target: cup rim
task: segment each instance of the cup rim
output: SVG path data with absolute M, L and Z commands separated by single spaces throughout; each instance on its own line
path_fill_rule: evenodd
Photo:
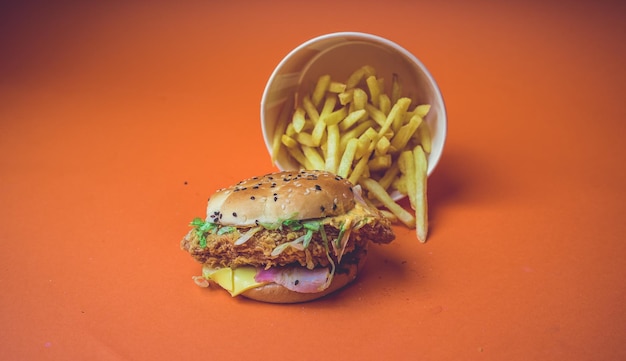
M 433 95 L 440 105 L 437 122 L 437 130 L 440 141 L 437 152 L 429 154 L 429 158 L 427 175 L 429 176 L 433 173 L 439 162 L 443 153 L 447 136 L 447 113 L 443 96 L 438 84 L 426 66 L 412 53 L 395 42 L 383 37 L 369 33 L 353 31 L 343 31 L 324 34 L 309 39 L 301 43 L 286 54 L 274 69 L 271 74 L 266 84 L 262 95 L 260 111 L 262 131 L 264 140 L 267 150 L 271 152 L 272 146 L 271 141 L 272 137 L 267 132 L 265 113 L 266 106 L 270 91 L 274 82 L 284 66 L 292 59 L 293 55 L 314 44 L 329 39 L 343 37 L 350 37 L 361 40 L 374 42 L 392 48 L 400 53 L 417 66 L 430 84 L 434 91 Z M 281 169 L 280 165 L 276 163 L 274 165 Z

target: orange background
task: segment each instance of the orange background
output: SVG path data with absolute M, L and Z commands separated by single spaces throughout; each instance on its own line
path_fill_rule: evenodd
M 618 1 L 357 1 L 317 1 L 231 1 L 83 3 L 69 2 L 0 4 L 0 360 L 219 360 L 224 359 L 551 360 L 626 360 L 626 208 L 625 185 L 626 85 L 626 6 Z M 190 278 L 201 269 L 178 245 L 192 218 L 203 215 L 207 197 L 216 189 L 246 177 L 274 170 L 263 144 L 259 120 L 261 93 L 274 67 L 292 48 L 313 37 L 334 31 L 361 31 L 383 36 L 403 46 L 425 63 L 441 87 L 449 114 L 449 131 L 443 159 L 429 180 L 431 231 L 428 243 L 419 245 L 412 232 L 398 225 L 396 242 L 373 248 L 366 268 L 354 285 L 329 298 L 306 304 L 276 306 L 230 297 L 226 292 L 196 287 Z

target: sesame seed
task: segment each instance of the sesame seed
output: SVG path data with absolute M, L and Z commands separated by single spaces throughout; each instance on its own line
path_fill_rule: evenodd
M 251 196 L 250 198 L 251 200 L 255 200 L 255 196 Z
M 237 217 L 237 213 L 235 212 L 232 213 L 233 217 Z
M 315 188 L 317 191 L 321 191 L 322 187 L 321 189 L 321 186 L 316 184 L 315 187 Z

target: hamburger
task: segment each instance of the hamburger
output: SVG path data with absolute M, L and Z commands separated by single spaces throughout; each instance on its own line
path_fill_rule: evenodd
M 337 175 L 323 171 L 306 171 L 302 170 L 272 173 L 244 180 L 230 187 L 218 190 L 208 200 L 206 219 L 196 218 L 189 224 L 192 228 L 181 241 L 181 247 L 202 265 L 202 275 L 192 278 L 199 286 L 216 284 L 227 290 L 233 296 L 241 295 L 254 300 L 275 303 L 293 303 L 314 300 L 344 287 L 354 280 L 366 261 L 369 242 L 388 243 L 395 238 L 390 222 L 362 196 L 360 187 Z

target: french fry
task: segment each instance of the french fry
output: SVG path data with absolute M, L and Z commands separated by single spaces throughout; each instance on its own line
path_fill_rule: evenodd
M 298 147 L 299 144 L 298 141 L 297 141 L 291 137 L 285 134 L 283 134 L 281 138 L 281 140 L 282 144 L 289 148 L 294 148 Z
M 340 136 L 339 127 L 336 125 L 328 125 L 327 128 L 327 138 L 325 154 L 326 154 L 325 165 L 324 169 L 329 172 L 336 173 L 339 165 L 339 148 Z
M 332 93 L 336 93 L 338 94 L 344 92 L 346 89 L 346 84 L 335 81 L 331 81 L 329 85 L 328 91 Z
M 399 155 L 398 161 L 399 167 L 402 173 L 405 177 L 406 181 L 407 196 L 408 196 L 411 208 L 415 210 L 416 198 L 415 191 L 416 193 L 416 175 L 415 164 L 416 164 L 414 160 L 413 151 L 409 150 L 405 150 Z
M 353 138 L 348 141 L 343 154 L 336 174 L 342 177 L 347 178 L 351 169 L 353 160 L 354 160 L 358 144 L 358 139 Z
M 319 77 L 311 96 L 311 100 L 313 104 L 316 108 L 319 107 L 322 101 L 325 97 L 325 94 L 329 87 L 331 80 L 330 75 L 326 74 Z
M 326 123 L 323 121 L 318 121 L 315 125 L 312 132 L 311 133 L 311 138 L 312 144 L 307 144 L 310 146 L 316 147 L 320 145 L 326 130 Z
M 431 106 L 430 104 L 420 104 L 422 105 L 417 105 L 413 112 L 418 115 L 422 118 L 423 118 L 427 115 L 430 110 Z
M 379 109 L 373 105 L 368 103 L 365 106 L 365 107 L 371 119 L 372 119 L 381 126 L 386 122 L 387 116 Z
M 325 164 L 324 160 L 316 148 L 307 146 L 302 146 L 303 153 L 306 158 L 311 164 L 314 167 L 311 169 L 324 169 Z
M 363 175 L 367 173 L 368 157 L 364 156 L 363 157 L 362 156 L 354 167 L 351 173 L 348 178 L 348 180 L 354 184 L 357 184 Z
M 347 115 L 347 111 L 346 107 L 342 107 L 337 110 L 330 113 L 320 118 L 326 125 L 336 125 L 346 119 Z
M 370 76 L 366 78 L 366 83 L 369 90 L 370 95 L 370 99 L 374 107 L 379 107 L 380 101 L 380 96 L 381 92 L 377 78 L 373 75 Z
M 370 127 L 358 138 L 358 145 L 356 157 L 360 158 L 366 155 L 369 149 L 372 142 L 377 141 L 377 133 L 374 129 Z
M 311 97 L 307 95 L 303 97 L 302 103 L 302 107 L 305 111 L 305 113 L 314 123 L 318 121 L 319 117 L 319 113 L 315 106 L 312 102 L 310 98 Z
M 297 141 L 303 146 L 311 147 L 315 147 L 319 145 L 319 141 L 317 144 L 314 140 L 311 134 L 303 132 L 299 133 L 297 133 L 296 138 Z
M 364 77 L 366 78 L 372 75 L 375 75 L 376 73 L 375 69 L 370 66 L 366 65 L 356 70 L 351 74 L 346 82 L 346 89 L 350 89 L 356 87 L 359 83 Z
M 364 109 L 368 101 L 368 97 L 367 94 L 363 89 L 359 88 L 356 88 L 352 91 L 353 95 L 353 99 L 352 99 L 354 106 L 355 110 L 359 110 Z
M 332 94 L 328 94 L 325 98 L 324 104 L 320 113 L 320 118 L 323 119 L 331 113 L 332 113 L 335 107 L 337 101 L 337 97 Z
M 347 144 L 349 140 L 360 137 L 366 130 L 375 125 L 373 121 L 369 120 L 366 120 L 353 128 L 346 132 L 341 136 L 340 147 L 342 151 L 345 149 Z
M 391 100 L 388 95 L 383 93 L 379 95 L 379 106 L 378 104 L 379 109 L 384 113 L 382 114 L 388 115 L 391 109 Z
M 383 136 L 377 141 L 375 150 L 378 155 L 386 155 L 388 152 L 391 146 L 391 144 L 389 140 L 386 136 Z
M 301 149 L 301 148 L 296 147 L 294 148 L 287 148 L 287 152 L 299 163 L 308 169 L 312 169 L 313 166 L 309 161 L 304 155 Z
M 304 127 L 306 122 L 305 117 L 305 112 L 304 108 L 300 107 L 297 107 L 295 111 L 292 120 L 293 128 L 298 134 L 302 131 Z
M 391 141 L 391 145 L 396 149 L 404 149 L 408 142 L 416 131 L 422 122 L 422 118 L 418 115 L 413 115 L 407 124 L 403 125 L 394 136 Z
M 385 170 L 389 168 L 392 162 L 391 155 L 387 154 L 388 155 L 384 155 L 376 156 L 370 160 L 369 159 L 368 166 L 369 170 L 372 171 L 380 171 Z
M 430 130 L 426 123 L 424 121 L 421 126 L 418 128 L 419 142 L 422 145 L 424 152 L 430 154 L 432 149 L 432 142 Z
M 407 180 L 405 175 L 402 175 L 394 180 L 393 180 L 392 184 L 395 189 L 399 192 L 403 194 L 407 194 L 408 192 L 407 184 Z
M 354 89 L 350 89 L 345 91 L 338 94 L 337 97 L 341 105 L 345 106 L 346 105 L 350 104 L 353 100 Z
M 361 177 L 369 177 L 370 174 L 368 166 L 368 161 L 375 148 L 376 143 L 378 139 L 378 135 L 372 135 L 374 138 L 370 140 L 370 143 L 366 152 L 362 154 L 356 165 L 354 167 L 348 179 L 354 184 L 357 184 Z
M 387 210 L 383 209 L 380 210 L 380 212 L 383 216 L 384 217 L 390 220 L 390 222 L 395 223 L 399 222 L 399 220 L 397 216 L 393 213 Z
M 405 97 L 399 99 L 393 106 L 386 118 L 392 118 L 392 128 L 394 132 L 397 132 L 402 125 L 402 123 L 405 114 L 411 102 L 411 99 Z
M 367 116 L 367 113 L 364 108 L 359 110 L 356 110 L 350 113 L 340 122 L 339 126 L 340 130 L 344 131 L 348 129 L 358 122 L 362 120 Z M 341 108 L 344 109 L 346 108 Z
M 397 216 L 399 220 L 409 228 L 415 228 L 415 220 L 414 216 L 399 205 L 394 201 L 380 184 L 374 180 L 370 178 L 360 179 L 360 183 L 382 204 L 390 211 Z
M 378 181 L 381 186 L 386 190 L 388 190 L 392 183 L 398 176 L 400 172 L 399 166 L 397 162 L 392 162 L 392 165 L 388 168 L 384 174 Z
M 427 192 L 427 161 L 424 150 L 418 145 L 413 150 L 415 166 L 415 204 L 416 234 L 417 237 L 420 242 L 426 242 L 428 233 L 428 215 Z

